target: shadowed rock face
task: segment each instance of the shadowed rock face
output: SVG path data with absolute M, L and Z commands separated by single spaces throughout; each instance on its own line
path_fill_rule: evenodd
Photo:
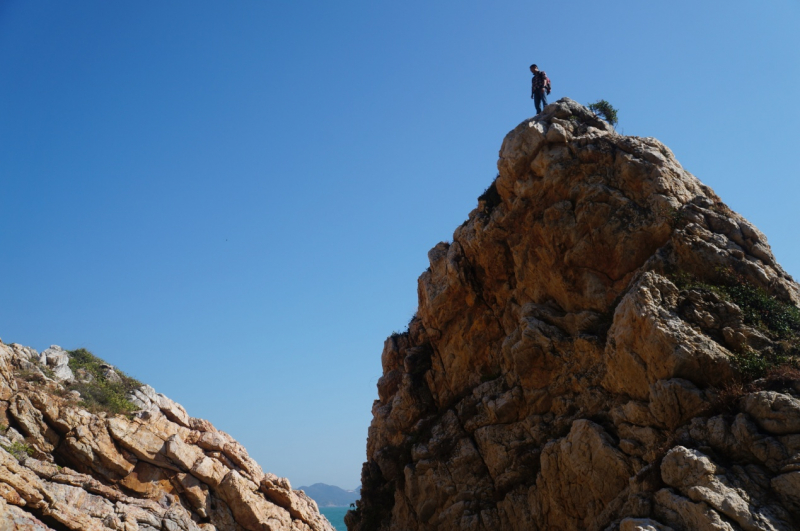
M 288 480 L 265 472 L 230 435 L 215 429 L 208 421 L 190 417 L 182 406 L 145 385 L 128 397 L 140 410 L 130 418 L 120 415 L 94 414 L 81 407 L 76 397 L 64 392 L 62 382 L 76 377 L 67 365 L 68 354 L 54 345 L 40 356 L 32 349 L 16 344 L 0 344 L 0 482 L 0 531 L 20 530 L 131 531 L 333 531 L 333 527 L 319 513 L 316 504 L 301 491 L 293 491 Z M 120 378 L 112 367 L 103 365 L 107 379 Z
M 763 233 L 723 204 L 713 191 L 680 167 L 670 150 L 653 138 L 623 137 L 576 102 L 564 98 L 508 133 L 500 148 L 499 175 L 449 243 L 440 243 L 429 252 L 430 267 L 418 280 L 419 309 L 407 332 L 387 338 L 362 477 L 362 499 L 346 519 L 350 530 L 715 530 L 787 530 L 800 528 L 800 406 L 790 382 L 777 391 L 751 390 L 723 401 L 719 390 L 740 381 L 735 357 L 744 352 L 765 354 L 779 348 L 778 339 L 746 323 L 741 308 L 712 289 L 679 288 L 681 277 L 712 283 L 725 274 L 779 301 L 797 306 L 800 289 L 775 261 Z

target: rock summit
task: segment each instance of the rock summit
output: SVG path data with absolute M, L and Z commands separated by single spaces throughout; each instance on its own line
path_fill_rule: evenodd
M 362 478 L 362 498 L 346 518 L 350 531 L 480 530 L 787 531 L 800 528 L 800 388 L 797 378 L 800 287 L 776 262 L 765 237 L 756 227 L 727 207 L 712 190 L 682 168 L 668 148 L 655 139 L 623 136 L 582 106 L 565 97 L 508 133 L 500 149 L 497 177 L 449 243 L 440 243 L 428 253 L 430 265 L 418 281 L 419 307 L 406 332 L 386 339 Z

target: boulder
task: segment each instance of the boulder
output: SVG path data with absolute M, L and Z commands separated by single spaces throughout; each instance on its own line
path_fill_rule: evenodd
M 74 375 L 69 366 L 69 354 L 58 345 L 52 345 L 40 354 L 39 361 L 42 365 L 52 370 L 56 380 L 61 381 L 70 381 L 74 380 Z

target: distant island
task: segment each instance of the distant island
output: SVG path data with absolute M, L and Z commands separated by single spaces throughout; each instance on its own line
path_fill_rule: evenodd
M 345 490 L 339 487 L 322 483 L 316 483 L 310 486 L 301 486 L 298 490 L 302 490 L 317 503 L 319 507 L 346 507 L 360 498 L 360 486 L 353 490 Z

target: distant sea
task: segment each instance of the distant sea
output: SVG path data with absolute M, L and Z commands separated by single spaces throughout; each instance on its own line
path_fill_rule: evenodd
M 344 517 L 349 508 L 350 507 L 319 507 L 320 513 L 328 519 L 337 531 L 346 531 L 346 527 L 344 523 Z

